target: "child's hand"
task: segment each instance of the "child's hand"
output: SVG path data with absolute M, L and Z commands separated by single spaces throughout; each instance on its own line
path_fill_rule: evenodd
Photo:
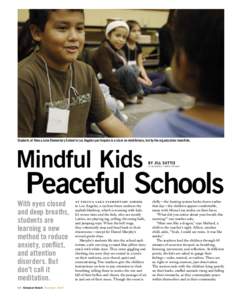
M 152 81 L 148 78 L 146 78 L 145 81 L 147 86 L 152 86 Z
M 148 78 L 143 78 L 139 76 L 138 78 L 138 82 L 146 86 L 152 86 L 152 81 Z
M 137 79 L 140 84 L 146 85 L 146 80 L 144 78 L 140 77 L 137 78 Z

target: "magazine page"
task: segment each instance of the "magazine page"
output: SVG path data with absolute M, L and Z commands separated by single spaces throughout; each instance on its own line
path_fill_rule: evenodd
M 234 103 L 228 100 L 234 97 L 234 44 L 233 37 L 234 19 L 231 6 L 217 2 L 209 4 L 202 1 L 190 4 L 183 1 L 159 3 L 134 4 L 131 9 L 124 2 L 112 8 L 108 4 L 84 3 L 31 3 L 22 1 L 8 4 L 2 20 L 3 46 L 1 50 L 3 71 L 2 75 L 3 97 L 9 99 L 12 117 L 2 112 L 2 127 L 5 131 L 1 152 L 3 203 L 1 218 L 2 247 L 1 298 L 24 299 L 111 299 L 155 299 L 159 297 L 182 299 L 221 299 L 228 294 L 230 299 L 235 299 L 234 282 L 234 181 Z

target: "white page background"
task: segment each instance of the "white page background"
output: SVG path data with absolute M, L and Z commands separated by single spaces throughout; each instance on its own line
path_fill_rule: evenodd
M 234 191 L 235 165 L 235 88 L 235 9 L 231 1 L 204 1 L 150 1 L 138 4 L 125 1 L 114 3 L 87 1 L 10 1 L 2 3 L 1 29 L 1 93 L 2 99 L 1 122 L 2 135 L 1 152 L 1 206 L 1 299 L 120 299 L 219 299 L 226 298 L 235 300 L 235 241 L 235 195 Z M 99 143 L 65 143 L 17 143 L 17 8 L 50 8 L 55 6 L 59 8 L 79 7 L 85 8 L 225 8 L 225 59 L 226 63 L 225 72 L 225 139 L 192 139 L 190 143 L 133 143 L 129 142 Z M 129 283 L 125 282 L 105 283 L 74 283 L 72 274 L 70 272 L 70 263 L 67 256 L 70 256 L 70 252 L 64 257 L 64 269 L 57 274 L 58 282 L 64 281 L 64 290 L 17 290 L 16 271 L 16 200 L 29 198 L 26 193 L 26 169 L 17 170 L 17 151 L 19 149 L 36 149 L 56 155 L 60 149 L 72 148 L 82 153 L 89 149 L 96 153 L 101 149 L 119 149 L 121 153 L 126 153 L 128 149 L 132 149 L 135 153 L 143 155 L 145 161 L 149 159 L 166 160 L 175 160 L 181 167 L 177 170 L 172 170 L 182 177 L 202 175 L 211 170 L 214 175 L 224 178 L 224 219 L 225 273 L 220 280 L 213 282 L 167 282 Z M 132 197 L 136 199 L 143 196 L 134 193 L 133 185 L 126 184 L 127 198 Z M 29 199 L 36 200 L 46 198 L 44 194 L 38 191 Z M 73 177 L 79 175 L 77 171 L 64 170 L 63 174 Z M 128 178 L 133 178 L 137 170 L 130 169 L 126 171 Z M 93 176 L 97 171 L 95 165 L 94 173 L 89 170 L 83 170 L 83 175 Z M 53 175 L 56 179 L 59 175 L 56 169 L 45 175 Z M 156 195 L 145 195 L 147 201 L 151 201 Z M 50 196 L 50 199 L 66 198 L 64 196 Z M 111 175 L 119 170 L 109 170 Z M 148 230 L 145 235 L 151 235 Z

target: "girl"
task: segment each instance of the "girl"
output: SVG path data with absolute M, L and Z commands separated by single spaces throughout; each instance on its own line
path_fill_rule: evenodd
M 129 65 L 134 65 L 138 66 L 140 72 L 138 80 L 142 85 L 143 89 L 145 95 L 152 93 L 167 92 L 169 89 L 160 85 L 165 82 L 165 75 L 161 73 L 153 73 L 147 74 L 143 64 L 143 60 L 142 49 L 139 43 L 137 42 L 140 36 L 141 32 L 141 28 L 138 22 L 130 19 L 127 23 L 129 27 L 129 35 L 126 44 L 123 49 L 127 58 Z
M 137 81 L 138 74 L 135 69 L 127 65 L 127 62 L 121 50 L 125 44 L 129 32 L 129 28 L 127 24 L 123 21 L 117 20 L 112 22 L 107 25 L 105 34 L 106 38 L 104 42 L 100 46 L 95 53 L 93 57 L 93 66 L 101 82 L 109 86 L 111 94 L 117 99 L 121 100 L 124 104 L 129 103 L 138 103 L 137 95 L 142 93 L 142 89 L 141 85 Z
M 30 10 L 30 16 L 19 36 L 19 58 L 25 58 L 19 63 L 18 70 L 18 137 L 43 137 L 47 136 L 68 137 L 80 137 L 85 136 L 88 122 L 96 122 L 103 132 L 109 136 L 130 136 L 131 134 L 128 128 L 111 114 L 105 103 L 104 98 L 100 89 L 94 73 L 88 65 L 77 61 L 78 54 L 82 50 L 84 43 L 84 14 L 83 10 Z M 32 52 L 36 44 L 37 46 L 34 52 Z M 31 52 L 30 56 L 26 57 Z
M 195 98 L 195 105 L 191 108 L 187 110 L 176 110 L 165 112 L 155 113 L 145 118 L 137 124 L 134 130 L 135 136 L 144 137 L 224 137 L 224 10 L 193 9 L 191 10 L 185 9 L 183 10 L 176 10 L 173 22 L 173 32 L 174 52 L 171 64 L 173 77 L 175 84 L 179 90 Z

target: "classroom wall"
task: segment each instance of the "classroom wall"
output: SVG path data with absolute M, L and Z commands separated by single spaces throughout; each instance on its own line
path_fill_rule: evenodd
M 103 26 L 106 25 L 106 19 L 109 18 L 119 18 L 127 20 L 129 19 L 133 19 L 138 21 L 142 27 L 146 26 L 147 27 L 160 27 L 166 22 L 168 14 L 168 11 L 148 10 L 122 10 L 118 9 L 116 10 L 85 10 L 85 19 L 86 25 L 99 25 Z
M 107 18 L 122 18 L 126 20 L 133 19 L 138 21 L 142 27 L 156 27 L 158 28 L 165 24 L 168 16 L 168 10 L 154 10 L 146 9 L 140 10 L 142 9 L 133 9 L 135 10 L 127 9 L 85 9 L 85 25 L 105 26 Z M 18 21 L 23 22 L 28 19 L 28 10 L 18 10 Z
M 28 18 L 28 10 L 24 9 L 18 9 L 18 22 L 23 22 L 27 20 Z

